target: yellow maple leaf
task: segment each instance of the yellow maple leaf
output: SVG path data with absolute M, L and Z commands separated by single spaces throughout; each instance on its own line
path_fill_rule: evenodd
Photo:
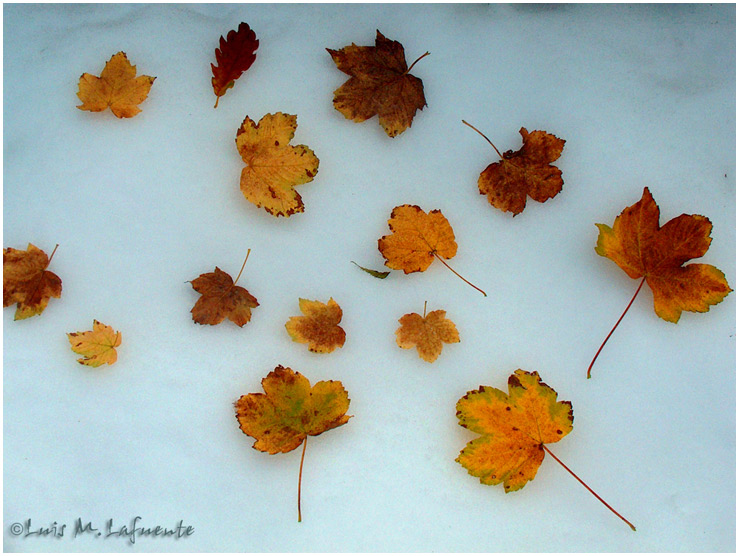
M 279 113 L 267 114 L 256 124 L 247 115 L 238 131 L 236 138 L 236 146 L 246 166 L 242 171 L 240 181 L 240 188 L 246 199 L 274 216 L 289 216 L 295 213 L 304 211 L 304 203 L 294 187 L 313 180 L 318 170 L 319 161 L 311 149 L 304 145 L 289 145 L 297 127 L 297 116 Z
M 99 112 L 109 107 L 115 116 L 119 118 L 129 118 L 138 114 L 142 110 L 136 106 L 146 99 L 153 83 L 156 78 L 144 75 L 136 77 L 136 66 L 130 64 L 124 52 L 117 52 L 106 64 L 99 77 L 86 73 L 81 76 L 79 82 L 79 90 L 77 95 L 82 102 L 77 108 L 88 111 Z
M 436 310 L 426 314 L 424 306 L 424 316 L 414 313 L 404 314 L 399 320 L 400 326 L 396 331 L 396 341 L 399 347 L 406 349 L 416 347 L 419 357 L 428 362 L 434 362 L 442 352 L 443 343 L 460 343 L 459 333 L 454 322 L 446 318 L 446 310 Z
M 345 331 L 337 324 L 341 321 L 343 313 L 339 305 L 331 297 L 326 304 L 320 302 L 299 298 L 300 311 L 306 316 L 295 316 L 290 318 L 286 324 L 286 329 L 293 341 L 308 344 L 310 351 L 318 353 L 329 353 L 343 346 L 346 336 Z
M 106 363 L 110 365 L 114 364 L 117 360 L 117 353 L 115 349 L 121 344 L 121 333 L 113 330 L 113 328 L 94 320 L 92 330 L 84 332 L 75 332 L 67 334 L 73 352 L 83 356 L 83 357 L 77 360 L 81 364 L 96 367 Z

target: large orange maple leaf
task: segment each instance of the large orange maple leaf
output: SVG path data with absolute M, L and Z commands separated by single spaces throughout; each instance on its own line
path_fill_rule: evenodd
M 339 50 L 327 49 L 338 69 L 349 75 L 350 79 L 335 91 L 333 101 L 335 108 L 347 118 L 357 122 L 362 122 L 378 114 L 380 124 L 389 137 L 395 137 L 411 126 L 416 111 L 426 106 L 422 80 L 408 73 L 417 61 L 430 53 L 426 52 L 408 67 L 405 59 L 404 48 L 399 42 L 388 39 L 377 30 L 375 46 L 358 46 L 354 43 Z

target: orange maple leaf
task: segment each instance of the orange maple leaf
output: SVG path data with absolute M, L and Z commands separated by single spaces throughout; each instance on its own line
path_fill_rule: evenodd
M 238 131 L 236 138 L 236 146 L 246 165 L 241 174 L 240 184 L 241 190 L 246 199 L 274 216 L 289 216 L 295 213 L 304 211 L 304 205 L 300 196 L 293 187 L 312 181 L 318 170 L 319 161 L 311 149 L 304 145 L 289 145 L 297 126 L 297 116 L 279 113 L 267 114 L 256 125 L 247 115 Z
M 300 310 L 305 316 L 292 316 L 285 325 L 286 329 L 293 341 L 308 344 L 310 352 L 329 353 L 343 346 L 346 338 L 345 331 L 338 324 L 342 318 L 342 309 L 331 297 L 327 304 L 300 298 L 299 303 Z
M 80 364 L 95 367 L 105 364 L 112 365 L 117 361 L 117 353 L 115 348 L 120 346 L 122 337 L 120 332 L 116 331 L 111 327 L 94 320 L 92 331 L 68 333 L 67 335 L 72 351 L 84 357 L 77 360 Z
M 146 99 L 153 83 L 156 78 L 144 75 L 136 77 L 136 66 L 130 64 L 124 52 L 117 52 L 106 64 L 99 77 L 86 73 L 81 76 L 79 82 L 79 90 L 77 95 L 83 104 L 76 107 L 82 110 L 97 112 L 102 111 L 109 107 L 117 118 L 129 118 L 138 114 L 142 110 L 136 106 Z
M 192 288 L 202 295 L 191 310 L 193 320 L 197 323 L 215 325 L 227 318 L 240 327 L 251 320 L 251 309 L 259 306 L 257 299 L 248 292 L 245 288 L 235 285 L 240 276 L 250 252 L 249 249 L 238 276 L 234 281 L 229 274 L 216 267 L 214 272 L 201 274 L 197 279 L 191 281 Z
M 557 392 L 543 382 L 537 372 L 530 372 L 518 369 L 508 378 L 508 394 L 496 388 L 480 386 L 478 390 L 471 390 L 459 400 L 456 407 L 460 425 L 481 436 L 469 442 L 456 459 L 473 476 L 478 477 L 482 484 L 491 485 L 503 484 L 505 492 L 512 492 L 522 488 L 534 478 L 547 452 L 607 507 L 634 530 L 634 526 L 610 506 L 553 454 L 546 444 L 557 442 L 571 432 L 573 425 L 572 404 L 568 401 L 557 401 Z
M 348 119 L 361 123 L 375 115 L 379 115 L 379 122 L 389 137 L 395 137 L 411 126 L 416 111 L 426 106 L 422 80 L 409 73 L 416 62 L 430 53 L 426 52 L 408 67 L 405 59 L 404 48 L 399 42 L 387 39 L 377 30 L 375 46 L 358 46 L 353 43 L 339 50 L 327 49 L 338 69 L 349 75 L 350 79 L 335 91 L 333 103 L 336 109 Z
M 649 286 L 654 295 L 654 310 L 659 317 L 670 322 L 677 323 L 683 311 L 707 312 L 711 306 L 720 302 L 732 291 L 727 282 L 724 274 L 714 266 L 706 264 L 685 264 L 688 260 L 703 256 L 710 247 L 712 223 L 705 216 L 683 214 L 670 220 L 663 226 L 659 227 L 659 209 L 649 190 L 645 187 L 640 201 L 625 209 L 616 218 L 612 228 L 604 224 L 596 224 L 600 231 L 595 249 L 598 254 L 611 259 L 631 278 L 642 278 L 636 292 L 616 324 L 603 342 L 588 370 L 588 378 L 592 366 L 606 342 L 630 307 L 645 281 Z
M 3 255 L 4 308 L 17 303 L 14 319 L 19 320 L 41 314 L 46 308 L 51 297 L 60 298 L 62 291 L 62 281 L 55 273 L 46 270 L 54 254 L 56 247 L 49 258 L 44 251 L 29 243 L 26 251 L 9 248 L 4 248 Z
M 298 493 L 298 521 L 301 521 L 300 496 L 303 463 L 308 436 L 314 436 L 347 423 L 351 416 L 347 416 L 350 400 L 346 391 L 340 381 L 321 381 L 311 387 L 310 382 L 303 375 L 288 368 L 278 366 L 261 381 L 265 393 L 253 393 L 242 396 L 235 402 L 236 416 L 242 432 L 256 439 L 253 445 L 255 449 L 272 454 L 288 452 L 303 444 L 303 449 L 300 465 Z
M 463 122 L 484 137 L 501 157 L 501 161 L 490 164 L 480 175 L 478 185 L 480 193 L 487 196 L 491 205 L 503 211 L 512 212 L 514 216 L 524 210 L 528 196 L 539 202 L 543 202 L 557 195 L 561 190 L 563 185 L 562 174 L 559 168 L 550 164 L 561 156 L 565 141 L 544 131 L 534 131 L 530 133 L 523 126 L 519 132 L 523 139 L 523 146 L 516 153 L 510 150 L 502 154 L 488 138 L 473 126 L 463 120 Z
M 394 208 L 388 221 L 389 226 L 392 233 L 378 240 L 378 248 L 386 260 L 385 265 L 392 269 L 403 270 L 405 274 L 425 271 L 436 258 L 462 280 L 485 295 L 484 291 L 472 284 L 451 268 L 445 260 L 454 257 L 457 251 L 457 245 L 452 227 L 439 209 L 427 213 L 415 205 L 402 205 Z
M 215 51 L 217 65 L 211 64 L 213 74 L 212 85 L 217 99 L 214 107 L 218 107 L 218 101 L 234 84 L 235 80 L 239 78 L 243 72 L 250 68 L 256 58 L 256 53 L 259 43 L 254 32 L 247 23 L 241 22 L 237 30 L 230 30 L 225 38 L 220 36 L 219 47 Z
M 419 357 L 428 362 L 434 362 L 442 352 L 443 343 L 460 343 L 459 333 L 454 322 L 446 318 L 446 310 L 436 310 L 426 314 L 426 303 L 423 316 L 416 313 L 405 314 L 399 320 L 400 326 L 395 332 L 397 345 L 405 350 L 416 347 Z

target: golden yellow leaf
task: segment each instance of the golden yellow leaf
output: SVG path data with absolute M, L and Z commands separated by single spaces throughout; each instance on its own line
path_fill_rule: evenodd
M 114 364 L 117 360 L 117 354 L 116 349 L 121 343 L 121 333 L 114 331 L 112 327 L 105 325 L 94 319 L 92 331 L 68 333 L 67 335 L 73 352 L 83 356 L 78 362 L 85 365 L 96 367 L 106 363 L 110 365 Z
M 117 52 L 106 64 L 99 77 L 85 73 L 80 78 L 78 96 L 82 103 L 78 109 L 96 112 L 102 111 L 109 107 L 117 118 L 130 118 L 142 111 L 137 105 L 143 102 L 147 97 L 153 83 L 156 78 L 144 75 L 136 77 L 136 66 L 130 64 L 124 52 Z
M 236 139 L 237 148 L 246 166 L 242 171 L 240 183 L 241 190 L 246 199 L 274 216 L 289 216 L 295 213 L 304 211 L 304 203 L 293 187 L 312 181 L 318 170 L 319 161 L 311 149 L 304 145 L 289 145 L 297 126 L 297 116 L 279 113 L 267 114 L 256 124 L 247 115 L 238 131 Z
M 291 338 L 296 342 L 308 344 L 310 351 L 318 353 L 329 353 L 343 346 L 346 338 L 345 331 L 337 324 L 341 321 L 343 313 L 339 305 L 331 297 L 327 304 L 300 298 L 299 302 L 300 310 L 306 316 L 297 316 L 291 317 L 285 326 Z

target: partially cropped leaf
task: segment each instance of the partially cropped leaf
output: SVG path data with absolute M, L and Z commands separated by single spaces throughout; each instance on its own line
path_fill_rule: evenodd
M 136 77 L 136 66 L 130 64 L 124 52 L 117 52 L 106 64 L 99 77 L 86 73 L 80 76 L 78 96 L 82 103 L 78 109 L 96 112 L 102 111 L 109 107 L 115 116 L 119 118 L 129 118 L 138 114 L 142 110 L 137 106 L 146 99 L 153 83 L 156 78 L 144 75 Z
M 219 47 L 214 51 L 217 65 L 211 64 L 213 74 L 212 81 L 214 92 L 217 97 L 215 105 L 217 107 L 219 99 L 231 88 L 244 71 L 250 68 L 256 58 L 256 53 L 259 43 L 254 32 L 247 23 L 241 22 L 237 30 L 230 30 L 226 37 L 220 36 Z
M 46 270 L 51 260 L 44 251 L 29 243 L 26 251 L 9 248 L 3 249 L 3 270 L 4 308 L 17 303 L 15 321 L 41 314 L 47 306 L 51 297 L 60 298 L 62 291 L 62 281 L 55 273 Z
M 97 367 L 103 364 L 113 365 L 117 360 L 117 353 L 115 348 L 119 347 L 121 343 L 121 333 L 116 331 L 111 327 L 94 320 L 92 331 L 68 333 L 67 335 L 73 352 L 83 356 L 77 361 L 81 364 L 93 367 Z

